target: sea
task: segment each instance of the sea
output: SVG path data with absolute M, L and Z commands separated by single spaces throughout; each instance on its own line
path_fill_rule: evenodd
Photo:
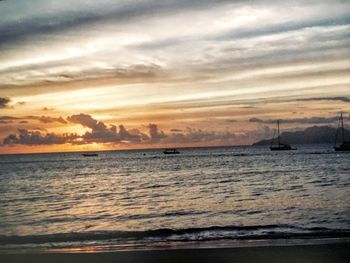
M 88 252 L 120 250 L 176 248 L 255 244 L 261 242 L 276 243 L 297 241 L 350 239 L 350 153 L 334 152 L 330 145 L 301 146 L 295 151 L 271 152 L 266 146 L 253 146 L 179 149 L 180 154 L 166 155 L 159 149 L 98 152 L 98 156 L 84 156 L 80 153 L 58 153 L 7 155 L 0 155 L 0 253 L 38 252 Z

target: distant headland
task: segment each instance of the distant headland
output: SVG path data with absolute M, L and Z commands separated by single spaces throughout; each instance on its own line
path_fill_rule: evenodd
M 327 126 L 313 126 L 306 129 L 302 131 L 288 132 L 284 132 L 280 135 L 280 139 L 282 142 L 285 141 L 291 144 L 332 144 L 334 143 L 337 129 Z M 255 146 L 258 145 L 271 145 L 271 139 L 264 139 L 266 140 L 261 140 L 252 144 Z M 345 138 L 350 138 L 350 131 L 346 129 L 344 131 Z

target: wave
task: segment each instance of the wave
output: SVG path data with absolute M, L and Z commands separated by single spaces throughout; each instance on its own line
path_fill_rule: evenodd
M 213 226 L 200 228 L 170 229 L 166 228 L 142 231 L 104 231 L 82 232 L 61 233 L 40 235 L 12 236 L 0 235 L 0 245 L 21 244 L 36 244 L 68 242 L 75 242 L 112 240 L 121 242 L 126 241 L 178 241 L 204 241 L 226 239 L 249 240 L 299 238 L 330 238 L 334 237 L 339 238 L 350 238 L 350 229 L 334 229 L 318 227 L 309 228 L 287 225 L 271 225 L 234 226 Z

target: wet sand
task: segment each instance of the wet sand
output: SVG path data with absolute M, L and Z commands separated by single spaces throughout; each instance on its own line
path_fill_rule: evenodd
M 117 252 L 87 253 L 56 253 L 0 254 L 0 262 L 4 263 L 11 262 L 47 262 L 54 263 L 63 262 L 67 263 L 74 262 L 117 262 L 121 263 L 136 262 L 167 262 L 172 263 L 179 262 L 183 263 L 190 262 L 259 262 L 279 263 L 281 262 L 310 263 L 319 263 L 350 262 L 350 242 L 346 243 L 309 245 L 277 246 L 228 248 L 205 248 L 150 250 L 144 251 L 123 251 Z

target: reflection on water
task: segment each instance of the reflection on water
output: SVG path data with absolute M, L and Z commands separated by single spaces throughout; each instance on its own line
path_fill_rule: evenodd
M 350 154 L 337 154 L 322 146 L 300 147 L 298 151 L 288 152 L 272 152 L 262 147 L 250 147 L 191 149 L 182 150 L 180 155 L 168 156 L 157 150 L 113 152 L 104 152 L 95 157 L 86 158 L 77 153 L 0 156 L 0 201 L 1 205 L 0 236 L 30 236 L 69 233 L 95 233 L 101 231 L 143 231 L 159 229 L 180 229 L 203 228 L 214 226 L 258 226 L 269 225 L 294 226 L 306 228 L 350 229 L 350 198 L 349 194 L 350 184 Z

